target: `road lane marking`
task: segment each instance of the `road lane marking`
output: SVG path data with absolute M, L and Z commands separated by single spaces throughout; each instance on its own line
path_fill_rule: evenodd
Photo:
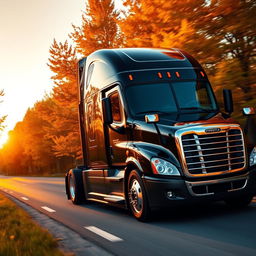
M 56 212 L 56 211 L 46 206 L 42 206 L 41 208 L 51 213 Z
M 86 226 L 88 227 L 84 227 L 84 228 L 89 230 L 94 233 L 95 233 L 100 236 L 112 242 L 117 242 L 122 241 L 124 240 L 120 238 L 105 231 L 98 228 L 94 226 Z
M 21 197 L 21 199 L 26 200 L 24 201 L 30 200 L 26 197 Z

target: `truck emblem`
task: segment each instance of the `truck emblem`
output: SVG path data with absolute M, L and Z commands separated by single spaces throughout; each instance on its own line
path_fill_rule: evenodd
M 206 129 L 205 132 L 208 133 L 220 132 L 222 130 L 219 128 L 208 128 L 210 129 Z

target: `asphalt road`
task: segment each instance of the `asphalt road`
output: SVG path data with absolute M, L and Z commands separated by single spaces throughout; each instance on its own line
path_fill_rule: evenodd
M 66 199 L 64 185 L 64 178 L 54 178 L 12 177 L 0 176 L 0 189 L 71 228 L 85 238 L 115 255 L 180 255 L 195 255 L 220 256 L 241 255 L 245 256 L 249 255 L 256 256 L 256 197 L 248 208 L 241 210 L 236 210 L 228 208 L 224 203 L 220 202 L 214 204 L 180 208 L 158 213 L 150 223 L 141 223 L 134 219 L 126 210 L 120 209 L 97 203 L 92 203 L 76 206 Z

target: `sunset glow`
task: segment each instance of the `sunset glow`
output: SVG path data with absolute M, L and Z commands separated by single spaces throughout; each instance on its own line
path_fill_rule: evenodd
M 8 136 L 7 132 L 5 132 L 1 134 L 0 137 L 0 147 L 1 149 L 6 142 L 7 144 L 8 138 Z
M 34 103 L 42 99 L 45 93 L 49 93 L 52 89 L 53 83 L 50 78 L 52 75 L 47 65 L 49 54 L 49 48 L 54 38 L 59 41 L 65 41 L 72 27 L 72 23 L 78 25 L 81 19 L 82 11 L 85 7 L 85 1 L 81 0 L 71 1 L 67 0 L 45 1 L 41 0 L 35 1 L 24 1 L 12 0 L 8 1 L 1 1 L 0 6 L 1 11 L 0 20 L 0 29 L 1 33 L 0 52 L 1 57 L 0 70 L 0 91 L 3 90 L 5 95 L 0 99 L 0 116 L 8 115 L 4 124 L 6 128 L 3 132 L 0 132 L 0 148 L 8 140 L 8 131 L 13 129 L 16 123 L 22 120 L 28 108 L 33 107 Z M 58 8 L 61 4 L 62 8 Z

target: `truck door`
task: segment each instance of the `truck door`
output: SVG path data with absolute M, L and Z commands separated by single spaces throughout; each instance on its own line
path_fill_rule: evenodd
M 86 115 L 86 129 L 87 141 L 86 139 L 87 145 L 87 153 L 89 169 L 86 174 L 88 183 L 87 184 L 87 192 L 105 193 L 104 170 L 103 172 L 104 166 L 104 162 L 99 156 L 99 151 L 101 147 L 98 145 L 104 144 L 104 141 L 100 135 L 99 137 L 97 126 L 97 111 L 94 110 L 97 109 L 97 95 L 96 95 L 86 102 L 86 109 L 85 107 Z M 104 158 L 104 156 L 101 157 Z
M 110 98 L 112 110 L 113 119 L 113 123 L 108 127 L 109 146 L 109 150 L 111 165 L 114 167 L 118 167 L 125 166 L 126 155 L 127 135 L 126 129 L 125 126 L 125 117 L 122 97 L 120 91 L 119 86 L 117 86 L 106 92 L 106 97 Z

